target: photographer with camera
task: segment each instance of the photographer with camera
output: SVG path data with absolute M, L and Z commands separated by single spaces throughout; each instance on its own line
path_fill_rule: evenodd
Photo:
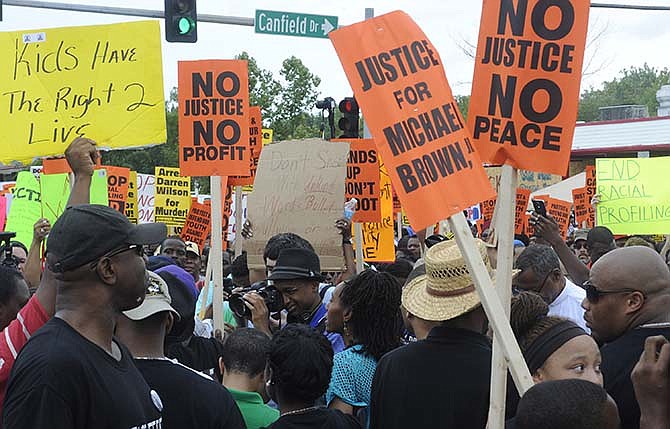
M 289 248 L 281 251 L 268 279 L 273 284 L 255 292 L 246 293 L 243 297 L 245 304 L 250 311 L 255 328 L 261 330 L 270 336 L 269 317 L 270 311 L 276 311 L 282 305 L 288 312 L 287 323 L 302 323 L 310 326 L 327 337 L 331 344 L 335 353 L 342 351 L 344 347 L 343 339 L 339 334 L 326 332 L 325 326 L 327 310 L 319 291 L 319 285 L 322 280 L 319 257 L 314 251 L 302 248 Z

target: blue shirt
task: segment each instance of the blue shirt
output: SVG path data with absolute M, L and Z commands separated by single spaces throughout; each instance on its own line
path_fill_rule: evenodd
M 309 325 L 320 332 L 322 332 L 331 343 L 334 353 L 338 353 L 344 350 L 345 346 L 343 339 L 340 334 L 334 333 L 329 332 L 325 330 L 325 321 L 327 313 L 326 307 L 322 302 L 319 307 L 310 321 Z

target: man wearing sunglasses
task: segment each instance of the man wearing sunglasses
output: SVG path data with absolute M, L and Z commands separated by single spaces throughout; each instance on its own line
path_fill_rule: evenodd
M 569 319 L 577 324 L 588 332 L 584 318 L 584 311 L 581 304 L 585 296 L 584 290 L 567 279 L 562 273 L 559 259 L 555 251 L 550 246 L 534 244 L 524 249 L 525 250 L 518 256 L 515 267 L 521 271 L 513 277 L 513 284 L 516 288 L 537 293 L 549 304 L 549 315 L 563 317 Z
M 588 232 L 587 230 L 577 230 L 575 233 L 574 240 L 572 246 L 573 251 L 577 257 L 584 265 L 588 266 L 590 263 L 590 258 L 588 250 L 587 242 Z
M 138 307 L 145 298 L 146 273 L 142 245 L 161 242 L 167 233 L 164 224 L 132 225 L 124 215 L 109 207 L 97 205 L 78 205 L 67 208 L 54 225 L 47 241 L 47 265 L 58 281 L 55 316 L 36 333 L 25 346 L 13 367 L 4 404 L 4 427 L 29 428 L 130 428 L 134 427 L 161 428 L 162 403 L 158 394 L 150 389 L 135 366 L 127 349 L 113 339 L 116 320 L 120 313 Z
M 592 267 L 589 280 L 585 282 L 586 296 L 582 304 L 585 310 L 585 319 L 595 339 L 601 343 L 602 363 L 601 368 L 604 379 L 604 387 L 617 403 L 623 429 L 632 428 L 639 428 L 640 412 L 631 381 L 631 372 L 643 351 L 646 338 L 651 336 L 662 335 L 670 339 L 670 272 L 659 254 L 647 247 L 639 246 L 632 246 L 611 251 L 602 256 Z

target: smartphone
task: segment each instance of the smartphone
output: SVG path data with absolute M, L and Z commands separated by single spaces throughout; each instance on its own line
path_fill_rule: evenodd
M 547 217 L 547 215 L 545 203 L 543 200 L 532 200 L 534 211 L 544 217 Z

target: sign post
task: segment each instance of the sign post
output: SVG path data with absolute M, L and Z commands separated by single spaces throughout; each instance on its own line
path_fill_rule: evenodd
M 256 10 L 255 17 L 255 32 L 264 34 L 285 35 L 316 38 L 328 38 L 328 33 L 337 28 L 338 28 L 338 17 L 286 12 L 263 10 Z
M 221 176 L 211 176 L 210 181 L 210 186 L 212 198 L 212 217 L 211 250 L 209 258 L 213 276 L 213 309 L 214 329 L 224 333 L 223 310 L 223 278 L 222 255 L 222 207 L 221 180 Z
M 235 188 L 235 226 L 236 230 L 235 233 L 235 240 L 234 247 L 235 257 L 241 256 L 243 248 L 241 232 L 243 215 L 243 203 L 242 186 L 238 185 Z
M 514 254 L 514 240 L 516 191 L 518 178 L 517 170 L 509 165 L 503 165 L 498 200 L 499 204 L 496 211 L 497 223 L 494 225 L 498 239 L 497 244 L 496 290 L 504 312 L 505 318 L 509 318 L 512 285 L 512 273 Z M 493 344 L 492 371 L 488 428 L 499 428 L 504 427 L 505 417 L 507 367 L 500 337 L 496 333 Z

